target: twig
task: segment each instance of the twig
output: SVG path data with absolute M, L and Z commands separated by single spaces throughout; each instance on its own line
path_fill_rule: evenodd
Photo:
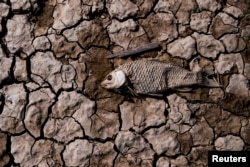
M 113 54 L 106 57 L 107 59 L 108 57 L 108 59 L 117 57 L 121 58 L 135 55 L 150 51 L 158 49 L 161 47 L 158 43 L 152 43 L 139 47 L 135 48 L 131 50 L 127 50 L 121 53 Z

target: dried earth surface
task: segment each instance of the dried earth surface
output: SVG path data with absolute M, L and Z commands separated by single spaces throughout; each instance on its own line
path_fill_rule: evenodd
M 245 0 L 104 0 L 0 0 L 0 7 L 0 166 L 13 166 L 30 167 L 35 166 L 48 167 L 63 166 L 116 167 L 188 167 L 207 166 L 207 151 L 212 150 L 232 150 L 237 151 L 250 150 L 250 2 Z M 203 70 L 212 70 L 222 87 L 216 88 L 194 87 L 192 91 L 186 92 L 168 92 L 162 98 L 148 97 L 137 98 L 110 92 L 100 87 L 100 83 L 106 74 L 125 62 L 137 59 L 153 59 L 174 64 L 195 72 Z M 108 55 L 141 46 L 155 41 L 161 45 L 161 50 L 145 53 L 136 57 L 120 59 L 116 58 L 111 60 L 104 58 Z

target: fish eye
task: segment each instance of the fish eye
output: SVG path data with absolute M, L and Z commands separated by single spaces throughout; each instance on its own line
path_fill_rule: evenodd
M 112 75 L 108 75 L 107 78 L 107 80 L 110 80 L 108 81 L 112 80 Z

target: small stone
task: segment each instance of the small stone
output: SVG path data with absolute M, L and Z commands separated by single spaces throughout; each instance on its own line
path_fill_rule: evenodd
M 199 13 L 195 13 L 191 14 L 190 28 L 198 32 L 208 33 L 206 32 L 208 32 L 208 28 L 211 23 L 211 18 L 210 13 L 206 11 L 203 11 Z
M 31 165 L 28 162 L 28 160 L 32 157 L 31 153 L 32 145 L 33 145 L 35 141 L 28 133 L 24 133 L 24 134 L 16 136 L 12 136 L 11 139 L 11 154 L 12 154 L 14 158 L 14 162 L 22 164 L 22 166 L 26 166 Z
M 26 60 L 23 60 L 18 57 L 15 58 L 14 74 L 16 80 L 19 81 L 27 81 L 28 79 L 27 67 L 26 62 L 27 64 Z
M 0 71 L 0 85 L 5 81 L 9 79 L 10 77 L 10 73 L 12 72 L 10 72 L 12 64 L 13 59 L 12 57 L 8 58 L 6 56 L 3 51 L 1 47 L 0 48 L 0 68 L 1 66 Z
M 144 135 L 143 135 L 152 145 L 154 149 L 158 155 L 164 154 L 168 156 L 174 156 L 180 153 L 180 145 L 177 139 L 177 134 L 176 132 L 168 131 L 164 125 L 163 127 L 157 128 L 153 128 L 144 133 Z
M 224 7 L 223 11 L 230 15 L 231 15 L 236 18 L 242 18 L 244 15 L 242 11 L 240 11 L 242 10 L 234 6 L 230 6 L 225 8 Z
M 40 130 L 45 121 L 48 116 L 49 108 L 54 102 L 55 100 L 55 96 L 51 91 L 51 90 L 47 88 L 43 88 L 36 91 L 31 92 L 29 95 L 29 103 L 26 108 L 25 117 L 24 122 L 27 129 L 33 136 L 37 138 L 40 137 Z
M 124 48 L 125 50 L 128 49 L 130 42 L 135 39 L 145 34 L 145 32 L 142 27 L 137 24 L 133 19 L 129 19 L 123 22 L 120 22 L 116 20 L 112 20 L 112 23 L 107 27 L 109 35 L 111 39 L 111 41 L 115 42 L 118 45 Z M 140 45 L 142 45 L 141 42 Z
M 57 30 L 60 31 L 68 27 L 70 27 L 76 24 L 81 20 L 82 16 L 81 0 L 70 0 L 66 1 L 61 2 L 63 3 L 58 3 L 55 8 L 53 14 L 54 22 L 52 27 Z
M 233 54 L 233 53 L 231 54 L 221 54 L 218 59 L 215 63 L 214 62 L 216 70 L 220 73 L 218 74 L 225 74 L 230 73 L 233 68 L 233 67 L 237 67 L 238 72 L 242 74 L 244 69 L 244 63 L 241 54 L 239 53 Z
M 220 137 L 215 140 L 215 146 L 216 150 L 221 151 L 242 151 L 245 145 L 243 141 L 240 137 L 231 135 L 228 135 L 224 137 Z
M 201 11 L 202 10 L 208 10 L 212 12 L 214 12 L 220 10 L 222 6 L 215 0 L 196 0 Z
M 76 139 L 76 140 L 72 142 L 67 145 L 66 144 L 66 149 L 64 150 L 62 155 L 66 166 L 84 166 L 89 165 L 91 156 L 92 156 L 93 148 L 94 145 L 86 140 L 78 139 Z
M 48 37 L 51 42 L 52 46 L 52 50 L 54 51 L 56 57 L 59 58 L 65 57 L 67 56 L 73 59 L 76 59 L 78 56 L 82 51 L 82 50 L 78 43 L 76 42 L 68 42 L 65 38 L 65 37 L 58 35 L 52 34 L 48 36 Z
M 172 41 L 176 38 L 178 37 L 177 25 L 177 21 L 172 13 L 158 13 L 154 14 L 150 14 L 146 19 L 143 19 L 139 21 L 141 25 L 145 30 L 147 34 L 152 41 L 158 42 L 165 41 L 168 43 Z
M 147 143 L 143 137 L 135 133 L 128 131 L 119 131 L 115 139 L 115 144 L 118 150 L 124 155 L 133 155 L 134 158 L 138 160 L 153 160 L 154 151 L 151 148 L 149 143 Z
M 123 20 L 128 18 L 129 17 L 136 16 L 138 12 L 138 8 L 137 5 L 128 0 L 107 0 L 106 4 L 108 11 L 112 18 L 115 18 L 119 20 Z
M 178 39 L 169 44 L 168 44 L 167 48 L 169 53 L 174 57 L 179 57 L 188 60 L 195 54 L 196 54 L 196 50 L 195 45 L 196 45 L 195 41 L 192 37 L 188 36 L 188 37 Z
M 240 96 L 245 97 L 249 97 L 249 87 L 247 78 L 244 75 L 240 74 L 233 74 L 230 78 L 229 84 L 226 89 L 227 94 L 228 93 L 230 93 Z
M 224 43 L 225 47 L 228 52 L 229 53 L 234 52 L 238 52 L 242 51 L 246 48 L 246 44 L 243 39 L 236 34 L 227 34 L 223 36 L 220 40 Z
M 190 133 L 191 133 L 193 139 L 193 143 L 195 146 L 204 145 L 211 145 L 213 141 L 214 137 L 213 129 L 210 127 L 209 126 L 205 119 L 203 117 L 201 120 L 197 121 L 197 123 L 190 129 Z
M 94 20 L 89 21 L 85 20 L 78 25 L 77 26 L 70 29 L 66 29 L 63 33 L 63 34 L 69 41 L 74 42 L 79 42 L 81 46 L 81 47 L 86 48 L 93 46 L 101 46 L 108 47 L 109 43 L 109 37 L 106 29 L 104 29 L 102 25 L 96 21 Z
M 73 118 L 69 117 L 66 117 L 62 119 L 58 119 L 50 118 L 46 123 L 43 130 L 44 132 L 44 136 L 49 137 L 47 138 L 52 138 L 58 141 L 59 142 L 67 143 L 75 139 L 76 138 L 83 137 L 84 135 L 80 125 Z
M 33 39 L 32 31 L 33 29 L 31 25 L 28 20 L 28 16 L 26 15 L 14 15 L 12 18 L 7 21 L 7 30 L 8 30 L 6 35 L 5 38 L 7 46 L 10 52 L 14 54 L 14 53 L 22 51 L 28 55 L 30 55 L 34 50 L 32 43 Z
M 24 88 L 24 85 L 20 83 L 21 84 L 13 84 L 3 87 L 2 92 L 4 96 L 4 100 L 5 100 L 3 109 L 0 116 L 0 130 L 15 134 L 16 133 L 20 133 L 24 131 L 24 127 L 22 121 L 24 112 L 24 108 L 27 102 L 26 97 L 27 93 Z
M 165 123 L 166 119 L 164 115 L 166 103 L 162 100 L 158 100 L 151 98 L 146 98 L 145 101 L 133 103 L 125 102 L 121 105 L 120 106 L 121 116 L 122 122 L 122 126 L 121 130 L 128 130 L 132 128 L 133 129 L 138 132 L 142 131 L 146 128 L 152 126 L 157 126 L 162 124 Z
M 48 49 L 50 49 L 51 45 L 49 39 L 45 36 L 38 36 L 40 37 L 36 37 L 33 42 L 33 45 L 36 50 L 40 50 L 44 51 Z
M 213 19 L 212 24 L 210 28 L 210 32 L 211 31 L 213 36 L 217 39 L 221 37 L 226 34 L 232 33 L 236 33 L 238 32 L 238 28 L 234 26 L 230 25 L 224 23 L 222 18 L 219 15 L 217 16 Z
M 208 58 L 212 58 L 215 59 L 219 53 L 226 51 L 223 45 L 220 41 L 215 39 L 212 35 L 207 35 L 195 33 L 194 32 L 193 36 L 196 40 L 197 44 L 197 49 L 199 53 L 203 56 Z
M 165 157 L 161 157 L 157 160 L 156 165 L 156 167 L 170 167 L 170 162 L 169 158 Z

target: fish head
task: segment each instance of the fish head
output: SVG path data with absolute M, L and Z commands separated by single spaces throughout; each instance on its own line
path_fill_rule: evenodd
M 126 82 L 126 77 L 125 73 L 121 70 L 115 70 L 111 72 L 110 72 L 101 83 L 101 85 L 103 88 L 110 89 L 117 89 L 124 85 Z

